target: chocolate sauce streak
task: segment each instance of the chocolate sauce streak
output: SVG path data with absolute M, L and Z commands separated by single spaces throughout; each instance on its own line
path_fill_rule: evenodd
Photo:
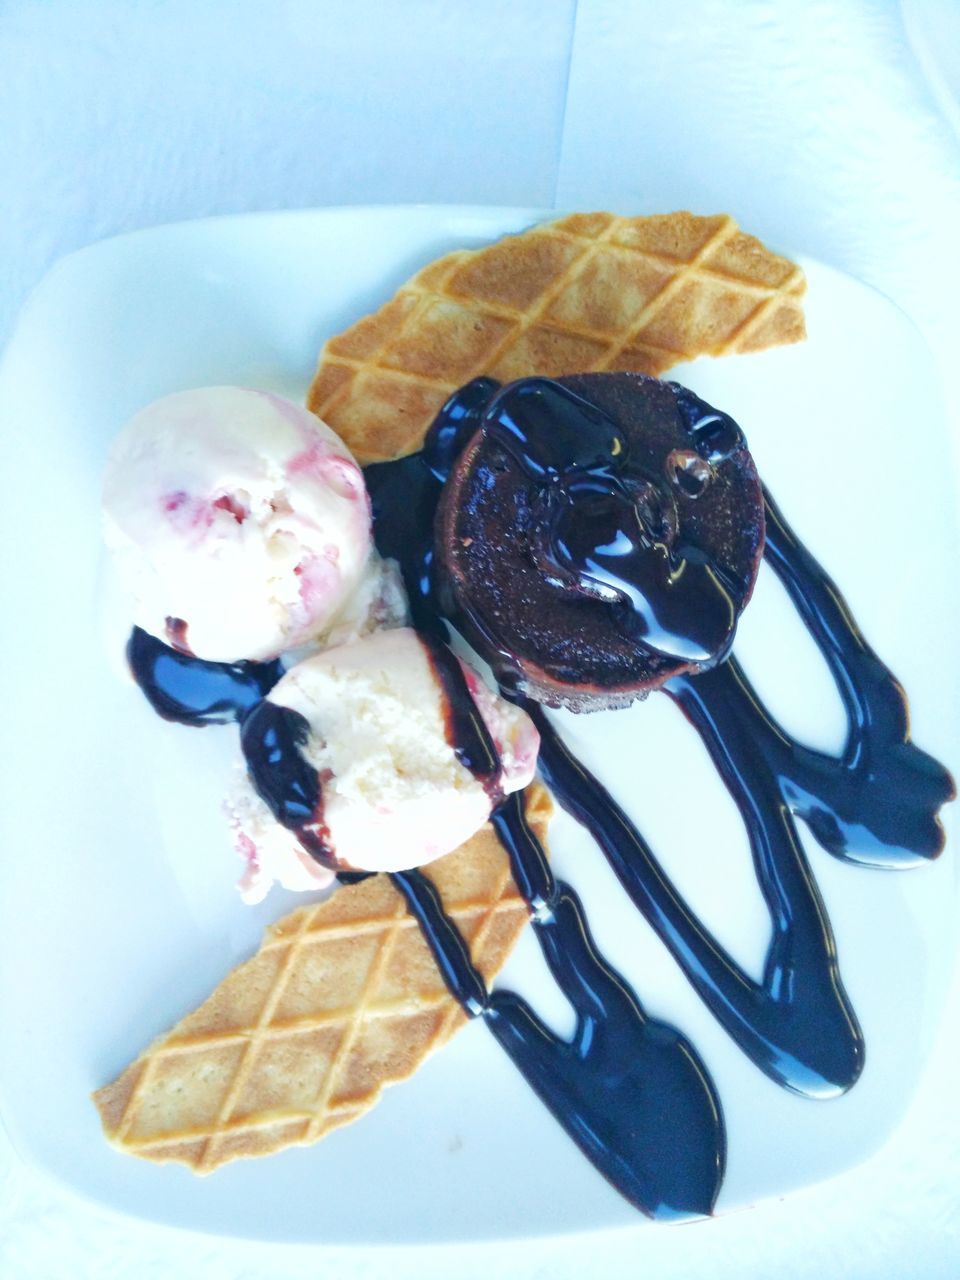
M 945 838 L 937 810 L 956 795 L 955 783 L 946 768 L 910 741 L 907 701 L 901 685 L 868 645 L 835 584 L 790 529 L 769 493 L 765 493 L 767 536 L 765 554 L 817 644 L 835 680 L 850 723 L 847 741 L 839 760 L 794 743 L 765 711 L 736 662 L 730 662 L 726 684 L 741 686 L 742 692 L 727 699 L 735 700 L 743 736 L 752 740 L 754 757 L 763 756 L 779 777 L 783 797 L 828 852 L 851 862 L 880 867 L 912 867 L 941 853 Z M 719 680 L 709 680 L 701 689 L 707 714 L 725 736 L 715 692 L 724 679 L 718 671 Z M 692 715 L 690 690 L 697 683 L 681 678 L 685 710 Z M 748 760 L 740 760 L 741 772 L 752 768 Z
M 531 922 L 550 971 L 575 1011 L 577 1024 L 569 1042 L 553 1034 L 517 994 L 498 990 L 491 995 L 487 1024 L 533 1088 L 588 1158 L 627 1199 L 649 1215 L 664 1221 L 711 1213 L 726 1170 L 726 1138 L 719 1098 L 704 1064 L 689 1041 L 671 1025 L 648 1017 L 631 986 L 600 956 L 589 931 L 582 904 L 571 886 L 553 880 L 542 848 L 526 822 L 520 797 L 514 794 L 494 815 L 494 826 L 510 854 L 513 874 L 528 903 L 537 909 Z
M 639 1210 L 659 1220 L 683 1219 L 711 1213 L 725 1172 L 726 1140 L 719 1100 L 703 1064 L 688 1040 L 673 1028 L 647 1016 L 632 990 L 595 948 L 578 895 L 567 884 L 553 880 L 541 846 L 527 824 L 519 795 L 512 795 L 495 814 L 494 823 L 510 854 L 514 875 L 534 913 L 532 924 L 551 973 L 575 1011 L 576 1025 L 570 1040 L 555 1035 L 520 996 L 504 989 L 488 993 L 460 935 L 444 915 L 436 890 L 420 871 L 393 874 L 422 930 L 451 992 L 469 1014 L 481 1018 L 542 1101 L 597 1169 Z
M 309 854 L 322 865 L 336 869 L 339 865 L 324 818 L 323 789 L 317 771 L 304 756 L 302 749 L 308 741 L 310 730 L 309 722 L 300 713 L 265 699 L 245 719 L 241 727 L 241 745 L 252 784 L 280 824 L 293 832 Z
M 676 382 L 669 382 L 669 386 L 673 389 L 678 410 L 684 423 L 691 434 L 696 452 L 707 463 L 717 465 L 730 457 L 738 448 L 747 447 L 742 430 L 731 416 L 708 405 L 687 388 Z
M 408 598 L 412 623 L 421 635 L 431 635 L 444 642 L 448 633 L 435 605 L 433 594 L 433 523 L 443 481 L 433 469 L 444 463 L 450 444 L 442 430 L 438 432 L 435 425 L 432 431 L 440 446 L 436 455 L 423 451 L 390 462 L 371 464 L 364 468 L 364 476 L 371 502 L 376 546 L 381 555 L 399 564 Z M 465 415 L 454 422 L 459 426 L 470 418 Z
M 442 407 L 426 438 L 422 455 L 436 480 L 442 485 L 468 440 L 480 427 L 484 412 L 491 398 L 502 385 L 490 377 L 479 377 L 457 390 Z
M 419 923 L 448 989 L 470 1018 L 484 1014 L 489 1006 L 489 995 L 483 978 L 473 965 L 469 949 L 458 929 L 445 913 L 439 893 L 432 881 L 418 869 L 390 873 L 391 880 L 404 895 L 411 913 Z
M 541 733 L 540 773 L 562 806 L 591 831 L 630 897 L 660 937 L 710 1010 L 747 1056 L 778 1084 L 808 1097 L 829 1098 L 845 1091 L 857 1080 L 863 1065 L 863 1038 L 839 976 L 834 943 L 827 916 L 796 833 L 766 772 L 750 778 L 747 788 L 732 791 L 747 824 L 756 873 L 771 916 L 774 931 L 760 984 L 745 975 L 686 905 L 635 826 L 603 786 L 570 752 L 539 708 L 527 705 Z
M 526 820 L 521 794 L 513 794 L 494 810 L 492 822 L 510 858 L 513 876 L 532 914 L 532 925 L 552 975 L 576 1013 L 576 1028 L 570 1041 L 555 1035 L 520 996 L 502 989 L 489 994 L 458 931 L 447 918 L 433 883 L 419 871 L 395 873 L 392 877 L 421 926 L 450 991 L 470 1016 L 480 1016 L 543 1102 L 594 1165 L 639 1210 L 663 1220 L 710 1214 L 724 1176 L 726 1143 L 719 1101 L 704 1065 L 689 1042 L 672 1027 L 647 1017 L 634 992 L 600 955 L 592 939 L 579 898 L 569 885 L 554 880 L 543 848 Z M 480 761 L 475 773 L 480 781 L 501 770 L 496 748 L 469 692 L 461 667 L 447 650 L 444 690 L 449 706 L 448 739 L 462 761 Z
M 430 636 L 421 636 L 431 666 L 442 690 L 446 721 L 446 737 L 457 759 L 480 782 L 495 807 L 502 799 L 500 759 L 475 702 L 466 686 L 464 673 L 452 651 L 444 644 Z
M 277 661 L 262 663 L 247 661 L 221 663 L 202 660 L 173 648 L 136 626 L 127 643 L 127 658 L 133 677 L 155 711 L 165 719 L 196 727 L 240 721 L 256 706 L 282 675 L 282 665 Z

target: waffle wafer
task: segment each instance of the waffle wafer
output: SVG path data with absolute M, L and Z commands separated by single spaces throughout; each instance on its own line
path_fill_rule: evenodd
M 378 875 L 339 889 L 324 903 L 300 908 L 267 929 L 258 953 L 231 972 L 204 1003 L 136 1059 L 116 1080 L 93 1095 L 107 1136 L 119 1149 L 159 1162 L 179 1161 L 202 1175 L 236 1158 L 269 1154 L 291 1145 L 305 1145 L 356 1119 L 376 1103 L 384 1086 L 409 1078 L 426 1056 L 466 1022 L 465 1014 L 449 994 L 415 920 L 387 875 Z M 423 869 L 439 888 L 446 910 L 469 945 L 473 960 L 489 983 L 504 962 L 529 914 L 511 876 L 506 853 L 489 825 L 454 852 Z M 553 804 L 544 789 L 536 784 L 527 791 L 527 814 L 543 840 Z
M 457 251 L 425 266 L 382 307 L 324 345 L 307 404 L 345 440 L 362 463 L 387 459 L 416 450 L 438 409 L 455 389 L 483 373 L 503 381 L 531 375 L 558 376 L 600 370 L 633 371 L 658 376 L 675 364 L 698 356 L 749 352 L 800 340 L 806 335 L 801 300 L 806 284 L 801 269 L 740 230 L 729 215 L 704 217 L 684 212 L 661 216 L 625 218 L 606 213 L 575 214 L 474 251 Z

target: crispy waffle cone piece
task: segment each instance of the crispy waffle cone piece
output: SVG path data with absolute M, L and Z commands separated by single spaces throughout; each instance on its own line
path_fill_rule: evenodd
M 503 381 L 534 375 L 557 377 L 587 371 L 635 371 L 659 376 L 676 363 L 699 356 L 749 352 L 800 340 L 806 335 L 801 302 L 806 283 L 801 269 L 740 230 L 729 215 L 703 217 L 681 212 L 669 215 L 627 218 L 605 213 L 577 214 L 537 227 L 478 250 L 454 252 L 424 267 L 386 304 L 325 344 L 306 403 L 342 436 L 362 463 L 387 459 L 417 450 L 438 409 L 455 389 L 483 373 Z
M 234 1159 L 268 1154 L 289 1146 L 313 1143 L 332 1129 L 355 1120 L 376 1103 L 384 1086 L 407 1079 L 427 1056 L 467 1021 L 446 987 L 420 930 L 388 876 L 378 875 L 338 890 L 326 902 L 301 908 L 268 927 L 258 953 L 232 971 L 201 1006 L 153 1044 L 114 1081 L 93 1095 L 108 1139 L 121 1150 L 160 1162 L 178 1161 L 203 1175 Z M 446 910 L 469 945 L 474 962 L 489 982 L 503 964 L 529 915 L 510 873 L 508 858 L 489 824 L 456 851 L 423 869 L 439 888 Z M 543 841 L 553 805 L 544 788 L 534 784 L 527 792 L 527 814 Z

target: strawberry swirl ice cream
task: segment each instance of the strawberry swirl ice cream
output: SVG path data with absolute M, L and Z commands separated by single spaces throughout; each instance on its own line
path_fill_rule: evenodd
M 360 601 L 365 615 L 391 611 L 383 599 L 393 594 L 386 568 L 373 549 L 370 505 L 360 468 L 341 439 L 310 411 L 270 392 L 223 386 L 176 393 L 158 400 L 136 415 L 115 441 L 108 460 L 103 491 L 104 534 L 125 584 L 135 599 L 137 625 L 184 651 L 210 661 L 267 660 L 285 651 L 321 642 L 329 632 L 341 640 L 369 629 L 357 614 Z

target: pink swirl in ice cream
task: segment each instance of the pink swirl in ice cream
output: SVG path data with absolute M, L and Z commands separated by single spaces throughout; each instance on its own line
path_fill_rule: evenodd
M 107 465 L 103 494 L 105 538 L 136 604 L 137 625 L 200 658 L 229 662 L 241 659 L 265 660 L 323 637 L 361 605 L 376 608 L 383 566 L 373 550 L 369 501 L 360 469 L 339 437 L 309 411 L 272 393 L 225 386 L 196 389 L 163 397 L 137 414 L 115 441 Z
M 262 897 L 274 877 L 289 887 L 317 888 L 325 868 L 308 864 L 297 830 L 269 820 L 270 810 L 256 791 L 264 783 L 255 758 L 261 736 L 270 748 L 271 766 L 293 777 L 308 769 L 319 799 L 309 823 L 322 826 L 325 850 L 339 866 L 371 871 L 398 871 L 427 863 L 459 847 L 489 819 L 493 800 L 490 791 L 458 757 L 448 734 L 448 697 L 425 642 L 410 628 L 378 632 L 362 640 L 317 654 L 290 669 L 244 725 L 244 744 L 251 771 L 227 801 L 238 848 L 249 864 L 241 889 L 249 900 Z M 525 788 L 534 777 L 540 736 L 527 714 L 492 692 L 471 669 L 462 665 L 468 688 L 500 758 L 496 789 L 502 796 Z M 297 730 L 296 760 L 278 763 L 275 721 L 279 710 Z M 297 785 L 300 798 L 309 789 Z M 301 885 L 305 867 L 310 879 Z

